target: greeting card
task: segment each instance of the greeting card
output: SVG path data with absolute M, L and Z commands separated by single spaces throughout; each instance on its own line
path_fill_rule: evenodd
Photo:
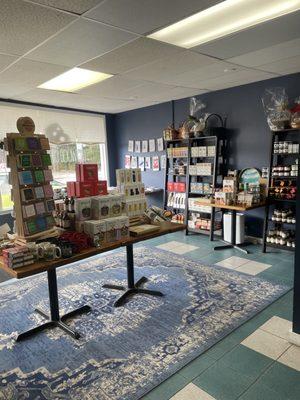
M 50 198 L 54 196 L 52 195 L 54 195 L 52 186 L 49 183 L 48 185 L 44 185 L 43 187 L 44 191 L 44 194 L 46 198 Z
M 40 149 L 40 143 L 38 139 L 39 138 L 33 137 L 27 137 L 27 144 L 29 149 L 32 150 L 36 150 Z
M 145 168 L 146 170 L 150 170 L 151 168 L 151 157 L 145 157 Z
M 14 139 L 14 144 L 16 152 L 17 151 L 23 151 L 28 150 L 28 147 L 27 142 L 25 137 L 18 137 Z
M 31 221 L 27 221 L 25 224 L 25 225 L 27 229 L 29 234 L 33 234 L 37 233 L 38 230 L 36 222 L 33 220 Z
M 147 153 L 148 151 L 148 140 L 143 140 L 142 143 L 142 151 L 143 153 Z
M 131 156 L 129 155 L 125 155 L 125 169 L 130 169 L 131 167 Z
M 53 180 L 53 177 L 52 170 L 46 170 L 42 171 L 44 172 L 44 180 L 47 182 L 49 182 Z
M 35 199 L 34 192 L 32 188 L 23 188 L 25 189 L 21 189 L 21 195 L 22 201 L 30 201 Z
M 161 158 L 161 169 L 166 169 L 166 155 L 162 155 Z
M 50 150 L 50 147 L 48 138 L 42 137 L 40 139 L 39 137 L 41 149 L 46 150 Z
M 134 141 L 133 140 L 129 140 L 128 143 L 128 152 L 133 152 L 134 150 Z
M 39 154 L 32 154 L 31 158 L 32 164 L 34 167 L 38 167 L 42 166 L 42 162 L 41 157 Z
M 32 163 L 31 159 L 31 155 L 29 154 L 20 154 L 18 158 L 18 166 L 22 168 L 26 168 L 31 167 L 31 163 Z
M 153 156 L 152 159 L 152 167 L 153 171 L 159 171 L 160 167 L 159 166 L 159 157 L 157 156 Z
M 141 151 L 141 142 L 138 140 L 136 140 L 135 143 L 135 151 L 136 153 L 140 153 Z
M 44 214 L 46 210 L 45 211 L 45 207 L 44 202 L 39 202 L 35 204 L 36 213 L 39 215 L 42 214 Z
M 19 173 L 18 171 L 19 181 L 20 185 L 28 185 L 33 184 L 33 179 L 31 171 L 20 171 Z
M 43 166 L 51 166 L 51 158 L 49 154 L 42 154 L 42 162 Z
M 33 204 L 29 204 L 31 205 L 27 205 L 23 206 L 23 214 L 24 218 L 28 218 L 36 215 L 35 208 Z
M 158 138 L 157 141 L 157 151 L 159 151 L 159 152 L 164 150 L 164 147 L 163 138 Z
M 137 158 L 136 156 L 132 156 L 131 159 L 131 168 L 133 169 L 137 168 Z
M 155 139 L 150 139 L 149 142 L 149 152 L 155 152 Z
M 38 231 L 43 231 L 47 229 L 47 225 L 46 218 L 44 217 L 39 217 L 37 218 L 36 219 L 36 223 Z
M 138 157 L 138 168 L 142 169 L 140 170 L 143 171 L 145 170 L 145 158 L 143 157 Z
M 50 228 L 54 226 L 55 225 L 55 221 L 53 216 L 51 215 L 49 216 L 47 216 L 46 219 L 47 227 Z
M 42 186 L 39 186 L 34 188 L 35 196 L 37 199 L 41 199 L 45 197 L 44 191 Z
M 51 200 L 46 200 L 46 206 L 47 212 L 53 212 L 55 209 L 55 204 L 54 200 L 50 199 Z
M 35 181 L 38 183 L 43 183 L 44 181 L 44 175 L 43 170 L 36 170 L 35 172 L 34 170 Z

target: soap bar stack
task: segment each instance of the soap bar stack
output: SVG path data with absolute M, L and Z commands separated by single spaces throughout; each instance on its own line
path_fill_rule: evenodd
M 18 246 L 20 247 L 9 248 L 2 251 L 4 265 L 5 265 L 10 268 L 15 269 L 28 265 L 33 264 L 34 262 L 34 256 L 30 251 L 28 247 L 24 246 Z
M 141 216 L 147 208 L 147 204 L 145 194 L 145 188 L 141 178 L 141 169 L 138 168 L 134 169 L 120 169 L 116 170 L 116 174 L 117 186 L 120 193 L 124 194 L 127 213 L 129 217 Z
M 77 197 L 77 198 L 94 196 L 99 195 L 107 195 L 107 181 L 98 180 L 98 164 L 76 164 L 76 181 L 71 181 L 67 182 L 67 189 L 68 197 Z

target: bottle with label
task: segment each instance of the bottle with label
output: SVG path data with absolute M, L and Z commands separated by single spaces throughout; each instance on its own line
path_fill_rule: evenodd
M 70 204 L 69 199 L 67 196 L 64 201 L 64 211 L 68 211 L 69 209 L 69 202 Z

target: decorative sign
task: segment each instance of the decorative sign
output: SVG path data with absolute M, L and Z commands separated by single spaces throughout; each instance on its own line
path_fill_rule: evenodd
M 135 140 L 135 153 L 140 153 L 141 151 L 141 143 L 138 139 L 136 142 Z
M 161 169 L 165 170 L 166 168 L 166 155 L 162 155 L 161 158 Z
M 138 168 L 142 169 L 140 170 L 143 171 L 145 170 L 145 157 L 138 157 Z
M 133 140 L 129 140 L 128 143 L 128 152 L 133 152 L 134 150 L 134 141 Z
M 131 156 L 129 155 L 125 155 L 125 169 L 130 169 L 131 167 Z
M 138 161 L 136 156 L 132 156 L 131 159 L 131 168 L 133 168 L 133 169 L 137 168 L 137 163 Z
M 163 138 L 158 138 L 157 141 L 157 151 L 161 152 L 162 150 L 163 152 L 164 148 Z
M 148 140 L 143 140 L 142 143 L 142 151 L 143 153 L 147 153 L 148 151 Z
M 155 143 L 155 139 L 150 139 L 149 142 L 149 152 L 155 152 L 156 148 Z
M 145 168 L 146 170 L 150 170 L 151 168 L 151 157 L 145 157 Z
M 153 156 L 152 159 L 152 167 L 153 171 L 159 171 L 160 169 L 159 156 Z

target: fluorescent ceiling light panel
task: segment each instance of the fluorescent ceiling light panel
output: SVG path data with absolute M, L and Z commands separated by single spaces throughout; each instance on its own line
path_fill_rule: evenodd
M 74 68 L 38 86 L 38 88 L 53 90 L 69 92 L 73 92 L 94 84 L 114 76 L 109 74 L 98 72 L 80 68 Z
M 300 0 L 226 0 L 220 3 L 151 34 L 147 37 L 185 48 L 191 48 L 248 28 L 267 21 L 296 11 L 300 9 Z

